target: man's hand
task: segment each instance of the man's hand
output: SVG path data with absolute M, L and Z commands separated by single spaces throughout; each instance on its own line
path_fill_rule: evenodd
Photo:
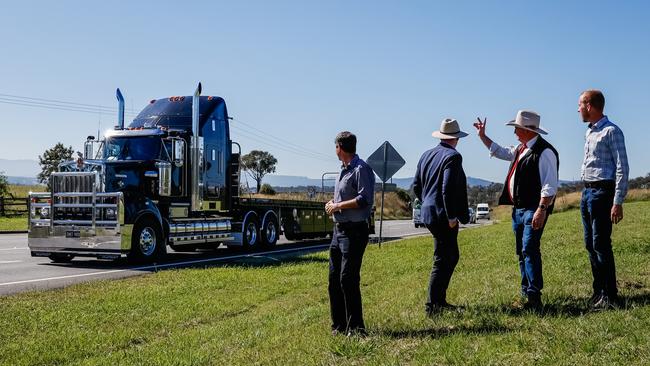
M 532 222 L 532 226 L 533 230 L 538 230 L 543 227 L 547 214 L 546 210 L 542 210 L 538 208 L 535 212 L 533 218 Z
M 623 210 L 622 205 L 613 204 L 611 211 L 611 220 L 614 224 L 618 224 L 623 218 Z
M 333 200 L 330 200 L 330 201 L 326 203 L 325 208 L 328 215 L 334 214 L 333 213 L 333 212 L 338 211 L 340 211 L 340 208 L 338 204 L 333 202 Z
M 485 117 L 483 121 L 479 120 L 481 119 L 477 117 L 477 122 L 472 125 L 476 128 L 478 136 L 482 138 L 486 137 L 485 136 L 485 130 L 487 122 L 487 118 Z
M 454 218 L 455 219 L 449 219 L 448 221 L 449 227 L 453 229 L 455 227 L 458 225 L 458 219 Z

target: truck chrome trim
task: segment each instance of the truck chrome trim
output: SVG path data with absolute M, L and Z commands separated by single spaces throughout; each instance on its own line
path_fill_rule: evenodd
M 199 141 L 199 120 L 200 114 L 199 103 L 201 91 L 201 83 L 199 83 L 197 88 L 194 93 L 192 101 L 192 126 L 191 149 L 191 168 L 192 172 L 191 175 L 192 179 L 191 200 L 191 211 L 199 211 L 201 208 L 201 194 L 200 190 L 201 176 L 199 168 L 200 158 L 201 160 Z
M 116 97 L 118 101 L 118 126 L 117 126 L 120 130 L 124 129 L 125 104 L 125 101 L 121 92 L 119 88 L 117 88 L 116 91 Z

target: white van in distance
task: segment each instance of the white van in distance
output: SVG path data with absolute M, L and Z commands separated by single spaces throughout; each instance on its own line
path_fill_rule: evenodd
M 480 203 L 478 204 L 477 205 L 476 214 L 476 218 L 479 219 L 490 219 L 490 209 L 488 204 L 486 203 Z

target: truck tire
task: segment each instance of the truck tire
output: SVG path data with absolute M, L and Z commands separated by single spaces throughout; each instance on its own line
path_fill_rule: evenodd
M 75 256 L 71 254 L 57 253 L 49 255 L 49 259 L 54 263 L 68 263 L 72 261 L 72 260 Z
M 276 218 L 272 211 L 269 211 L 265 216 L 261 230 L 261 236 L 262 242 L 265 247 L 273 247 L 277 242 L 279 234 L 279 226 Z
M 162 258 L 166 253 L 166 246 L 159 223 L 151 217 L 144 217 L 136 222 L 133 232 L 132 238 L 131 249 L 128 255 L 130 260 L 138 262 L 152 262 Z
M 251 211 L 246 215 L 243 223 L 242 224 L 242 249 L 245 251 L 252 251 L 256 249 L 260 246 L 260 227 L 258 218 L 256 214 Z

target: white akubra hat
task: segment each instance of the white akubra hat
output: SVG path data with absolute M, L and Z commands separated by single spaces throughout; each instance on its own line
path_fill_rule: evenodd
M 545 135 L 548 133 L 545 129 L 540 127 L 540 122 L 541 118 L 540 115 L 533 111 L 521 110 L 517 113 L 516 119 L 506 123 L 507 126 L 513 126 L 519 128 L 525 129 L 536 133 Z
M 447 118 L 442 121 L 439 131 L 434 131 L 432 134 L 433 137 L 443 139 L 449 139 L 460 138 L 468 136 L 468 134 L 460 130 L 458 122 L 456 119 Z

